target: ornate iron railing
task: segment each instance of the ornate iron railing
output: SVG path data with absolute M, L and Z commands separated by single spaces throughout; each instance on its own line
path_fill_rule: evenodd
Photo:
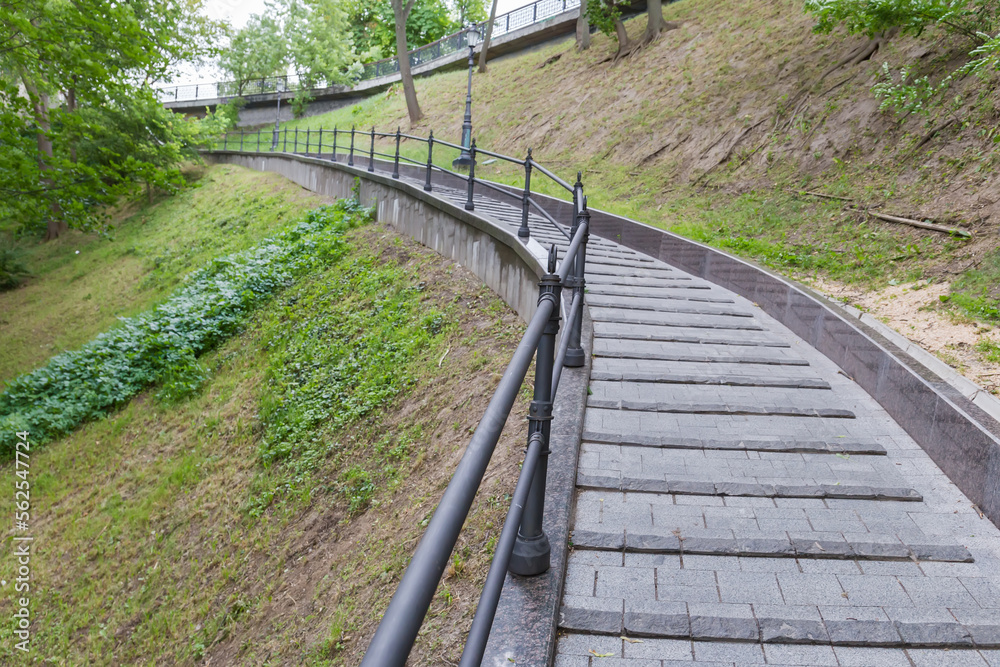
M 434 191 L 434 173 L 447 174 L 452 183 L 465 181 L 465 210 L 474 211 L 476 189 L 492 198 L 512 200 L 521 210 L 519 237 L 525 241 L 530 238 L 529 213 L 533 208 L 569 242 L 561 261 L 555 244 L 549 249 L 546 272 L 540 280 L 538 306 L 445 491 L 366 652 L 361 667 L 404 667 L 462 529 L 493 453 L 531 363 L 535 359 L 534 395 L 529 410 L 529 431 L 524 461 L 460 661 L 460 667 L 479 667 L 483 659 L 507 572 L 528 576 L 541 574 L 550 568 L 550 547 L 542 528 L 553 401 L 558 390 L 563 367 L 582 367 L 586 361 L 581 339 L 585 285 L 584 277 L 590 218 L 580 174 L 572 185 L 533 160 L 530 152 L 521 160 L 478 148 L 474 139 L 467 150 L 472 159 L 468 174 L 462 174 L 433 163 L 434 147 L 441 146 L 465 152 L 461 146 L 429 137 L 371 131 L 300 130 L 274 130 L 225 134 L 217 149 L 257 153 L 293 153 L 344 163 L 351 167 L 401 178 L 401 163 L 415 165 L 407 176 L 428 191 Z M 532 194 L 531 176 L 537 171 L 573 196 L 571 224 L 559 223 Z M 519 166 L 524 172 L 524 187 L 505 186 L 475 177 L 476 158 L 482 156 Z M 426 160 L 416 160 L 400 154 L 402 141 L 426 143 Z M 572 289 L 572 300 L 563 318 L 562 288 Z M 376 151 L 376 141 L 394 147 L 391 152 Z M 562 323 L 564 332 L 557 346 L 556 337 Z
M 162 87 L 157 89 L 162 102 L 174 102 L 222 99 L 233 97 L 251 97 L 255 95 L 272 94 L 280 90 L 294 92 L 304 89 L 314 90 L 329 87 L 330 82 L 320 81 L 307 85 L 295 75 L 254 79 L 243 82 L 231 81 Z M 493 23 L 492 38 L 496 38 L 580 6 L 580 0 L 536 0 L 536 1 L 496 17 Z M 409 52 L 411 67 L 416 67 L 445 58 L 468 47 L 469 29 L 464 29 L 434 42 L 417 48 Z M 394 75 L 400 70 L 396 56 L 363 65 L 362 73 L 353 83 Z M 475 26 L 484 36 L 489 20 Z

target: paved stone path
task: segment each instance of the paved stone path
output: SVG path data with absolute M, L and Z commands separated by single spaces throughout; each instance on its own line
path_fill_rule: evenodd
M 607 240 L 591 237 L 587 264 L 588 302 L 594 325 L 594 359 L 579 468 L 572 542 L 560 620 L 556 667 L 646 667 L 774 665 L 907 666 L 1000 666 L 1000 534 L 878 404 L 832 363 L 748 301 L 728 291 Z M 477 210 L 516 228 L 520 213 L 504 204 L 476 198 Z M 565 236 L 532 215 L 533 237 L 565 248 Z M 436 189 L 438 194 L 464 203 L 464 192 Z

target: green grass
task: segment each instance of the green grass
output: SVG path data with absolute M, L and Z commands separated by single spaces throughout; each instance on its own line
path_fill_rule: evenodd
M 113 217 L 114 226 L 108 238 L 72 232 L 55 241 L 25 248 L 22 261 L 32 276 L 23 287 L 0 294 L 0 359 L 0 382 L 35 368 L 60 351 L 76 348 L 116 323 L 118 318 L 135 315 L 168 296 L 189 273 L 214 257 L 246 249 L 321 200 L 274 174 L 263 174 L 227 166 L 210 168 L 195 186 L 151 206 L 135 203 L 123 205 Z
M 986 361 L 994 363 L 1000 363 L 1000 344 L 984 337 L 979 340 L 976 345 L 976 349 L 983 357 Z

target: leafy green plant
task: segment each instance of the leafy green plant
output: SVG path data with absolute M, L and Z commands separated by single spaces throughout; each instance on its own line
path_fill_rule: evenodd
M 164 382 L 164 398 L 178 398 L 197 389 L 200 383 L 196 356 L 213 348 L 237 332 L 250 311 L 301 276 L 317 267 L 338 261 L 345 251 L 343 236 L 348 229 L 369 218 L 368 213 L 347 199 L 309 212 L 303 220 L 286 231 L 245 251 L 218 258 L 190 276 L 186 284 L 160 305 L 137 316 L 123 319 L 118 327 L 100 335 L 82 348 L 57 355 L 46 366 L 12 380 L 0 397 L 0 454 L 11 455 L 17 431 L 29 431 L 34 442 L 40 444 L 66 433 L 84 421 L 99 418 L 149 385 Z

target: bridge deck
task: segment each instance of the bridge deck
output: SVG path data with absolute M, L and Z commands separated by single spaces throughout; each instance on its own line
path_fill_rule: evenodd
M 588 303 L 594 326 L 593 366 L 578 477 L 570 553 L 559 625 L 556 667 L 673 667 L 681 665 L 839 665 L 843 666 L 1000 665 L 1000 531 L 984 517 L 884 410 L 831 362 L 745 298 L 607 240 L 591 237 L 587 263 Z M 520 212 L 504 204 L 477 197 L 477 211 L 517 228 Z M 533 215 L 533 238 L 565 248 L 565 237 Z M 439 196 L 464 202 L 464 192 L 435 188 Z

